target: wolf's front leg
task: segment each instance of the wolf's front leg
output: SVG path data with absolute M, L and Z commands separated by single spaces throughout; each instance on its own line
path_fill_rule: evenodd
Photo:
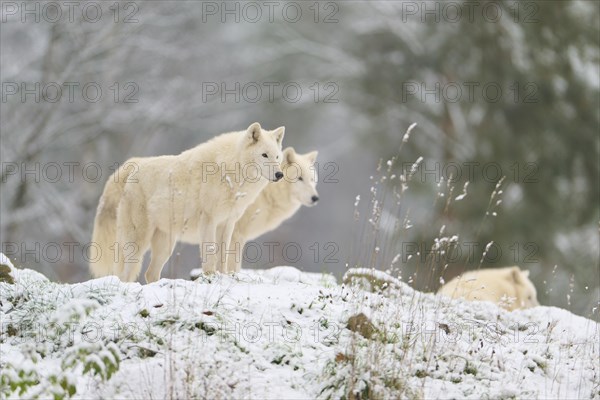
M 202 262 L 202 268 L 204 273 L 212 273 L 216 272 L 216 262 L 215 257 L 218 253 L 216 239 L 216 233 L 217 227 L 214 223 L 213 219 L 204 214 L 200 217 L 199 238 L 200 251 Z
M 233 232 L 237 219 L 229 218 L 225 224 L 221 238 L 220 245 L 220 251 L 218 251 L 220 257 L 218 258 L 219 266 L 219 271 L 224 273 L 228 272 L 227 267 L 229 258 L 236 257 L 236 251 L 235 244 L 231 241 Z
M 240 272 L 241 268 L 242 261 L 243 255 L 243 251 L 246 240 L 239 234 L 235 228 L 231 240 L 231 245 L 235 251 L 232 250 L 227 260 L 227 272 L 231 274 L 234 273 Z

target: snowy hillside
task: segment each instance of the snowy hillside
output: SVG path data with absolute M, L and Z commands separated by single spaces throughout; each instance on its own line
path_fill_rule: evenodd
M 5 398 L 225 398 L 354 398 L 600 398 L 600 329 L 597 323 L 556 308 L 543 307 L 509 313 L 487 303 L 454 302 L 417 291 L 383 273 L 356 272 L 363 276 L 350 285 L 339 284 L 329 275 L 303 273 L 289 266 L 263 271 L 245 271 L 236 276 L 201 277 L 199 281 L 165 280 L 149 285 L 121 283 L 115 276 L 72 285 L 53 283 L 32 270 L 16 270 L 10 265 L 14 283 L 0 281 L 0 352 L 1 374 L 0 397 Z

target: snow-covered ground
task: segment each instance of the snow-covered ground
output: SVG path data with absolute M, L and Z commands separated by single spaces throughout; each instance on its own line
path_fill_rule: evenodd
M 379 271 L 370 279 L 368 270 L 356 271 L 362 277 L 351 284 L 340 284 L 330 275 L 304 273 L 292 267 L 279 267 L 263 271 L 245 271 L 235 276 L 200 277 L 197 282 L 164 279 L 152 284 L 121 283 L 115 276 L 70 285 L 54 283 L 32 270 L 16 270 L 10 265 L 16 283 L 0 282 L 0 398 L 211 398 L 269 398 L 273 399 L 344 398 L 558 398 L 600 398 L 600 333 L 599 324 L 557 308 L 541 307 L 523 311 L 507 312 L 490 303 L 466 303 L 417 292 L 405 284 Z M 347 322 L 362 312 L 363 326 L 358 328 Z

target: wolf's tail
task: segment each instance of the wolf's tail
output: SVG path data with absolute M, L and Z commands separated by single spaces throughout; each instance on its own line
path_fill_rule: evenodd
M 132 172 L 136 170 L 137 166 L 136 159 L 130 159 L 125 163 L 114 173 L 110 177 L 106 183 L 102 194 L 100 198 L 94 222 L 92 238 L 92 242 L 89 246 L 90 250 L 88 255 L 90 272 L 94 278 L 115 274 L 119 271 L 114 270 L 116 262 L 115 257 L 117 234 L 117 209 L 127 183 Z

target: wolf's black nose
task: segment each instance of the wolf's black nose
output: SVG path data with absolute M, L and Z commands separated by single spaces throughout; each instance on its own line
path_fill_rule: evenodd
M 314 195 L 311 199 L 313 203 L 314 203 L 318 202 L 319 198 L 318 196 Z
M 282 172 L 276 172 L 275 177 L 276 179 L 274 180 L 278 181 L 284 177 L 282 176 L 284 176 Z

